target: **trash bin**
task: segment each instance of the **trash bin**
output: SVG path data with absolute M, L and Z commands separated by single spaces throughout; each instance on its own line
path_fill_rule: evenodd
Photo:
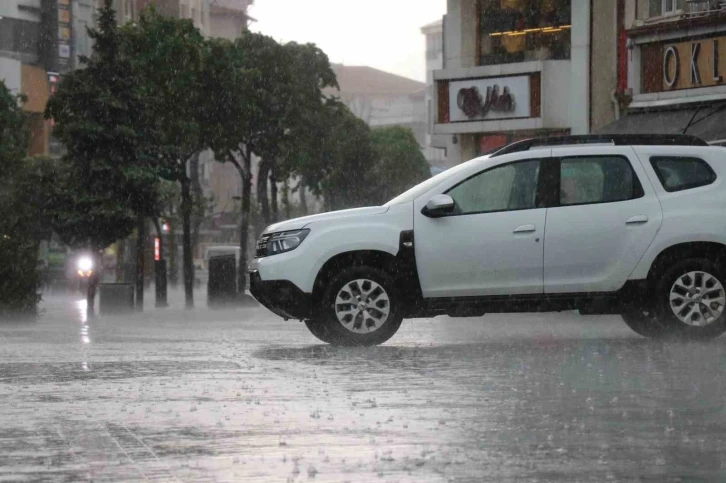
M 229 255 L 221 255 L 209 259 L 209 269 L 207 289 L 207 302 L 208 306 L 213 307 L 222 305 L 233 302 L 237 295 L 236 272 L 236 259 L 234 254 Z
M 101 315 L 108 314 L 114 314 L 132 312 L 134 309 L 134 285 L 129 283 L 99 283 L 99 312 Z

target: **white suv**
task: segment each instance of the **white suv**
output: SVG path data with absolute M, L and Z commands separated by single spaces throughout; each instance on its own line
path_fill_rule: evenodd
M 632 329 L 647 337 L 712 338 L 726 331 L 726 269 L 726 166 L 726 148 L 714 147 L 692 136 L 627 136 L 579 136 L 526 140 L 445 171 L 381 206 L 340 211 L 290 220 L 268 227 L 257 244 L 257 256 L 250 266 L 251 292 L 260 302 L 281 317 L 301 319 L 315 336 L 327 343 L 342 345 L 378 345 L 393 336 L 404 318 L 437 316 L 480 316 L 486 313 L 578 310 L 583 314 L 620 314 Z

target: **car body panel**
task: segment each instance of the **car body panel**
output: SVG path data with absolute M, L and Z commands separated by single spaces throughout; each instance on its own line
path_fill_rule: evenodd
M 561 158 L 585 156 L 621 156 L 628 159 L 643 188 L 643 196 L 636 199 L 615 202 L 553 207 L 548 209 L 544 254 L 544 291 L 548 294 L 582 292 L 612 292 L 621 288 L 653 241 L 662 223 L 662 210 L 654 189 L 632 148 L 627 146 L 614 146 L 600 147 L 586 146 L 586 147 L 553 148 L 553 158 Z
M 462 215 L 431 218 L 422 214 L 423 209 L 431 198 L 444 193 L 464 180 L 484 171 L 513 162 L 528 159 L 547 159 L 551 154 L 551 149 L 541 149 L 492 158 L 486 157 L 470 162 L 468 169 L 460 171 L 457 176 L 446 180 L 416 199 L 414 203 L 414 230 L 417 267 L 423 296 L 427 298 L 481 296 L 512 294 L 531 294 L 542 293 L 542 247 L 546 210 L 538 209 Z M 519 227 L 530 226 L 531 230 L 516 232 Z
M 646 278 L 656 257 L 665 250 L 678 244 L 694 242 L 712 242 L 726 245 L 726 169 L 726 148 L 716 147 L 697 147 L 675 146 L 671 147 L 641 146 L 634 149 L 649 177 L 662 206 L 663 214 L 662 226 L 653 242 L 631 274 L 629 278 L 633 280 Z M 706 161 L 718 175 L 715 182 L 706 186 L 674 192 L 669 192 L 664 189 L 650 162 L 650 156 L 680 156 L 697 157 Z
M 305 293 L 311 293 L 318 273 L 326 261 L 337 255 L 348 252 L 364 250 L 380 251 L 395 256 L 398 252 L 401 231 L 412 230 L 412 203 L 405 203 L 386 208 L 380 207 L 355 210 L 346 210 L 345 216 L 317 217 L 308 217 L 303 226 L 310 229 L 310 233 L 297 249 L 276 255 L 255 259 L 249 264 L 249 269 L 258 271 L 262 281 L 279 280 L 288 280 Z M 293 220 L 293 223 L 272 225 L 264 232 L 284 231 L 301 227 L 301 222 Z M 351 215 L 353 211 L 358 213 Z

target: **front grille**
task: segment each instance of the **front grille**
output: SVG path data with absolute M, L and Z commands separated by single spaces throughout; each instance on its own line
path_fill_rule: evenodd
M 273 235 L 269 234 L 263 234 L 257 242 L 256 247 L 256 251 L 255 258 L 261 258 L 267 256 L 267 246 L 270 238 Z

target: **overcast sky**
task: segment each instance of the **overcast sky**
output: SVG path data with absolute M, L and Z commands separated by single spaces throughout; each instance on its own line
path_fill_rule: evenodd
M 419 28 L 441 18 L 446 12 L 446 0 L 370 0 L 362 1 L 340 0 L 256 0 L 248 13 L 258 21 L 252 23 L 251 30 L 269 35 L 279 41 L 313 42 L 327 53 L 332 62 L 350 65 L 366 65 L 425 82 L 425 39 Z

